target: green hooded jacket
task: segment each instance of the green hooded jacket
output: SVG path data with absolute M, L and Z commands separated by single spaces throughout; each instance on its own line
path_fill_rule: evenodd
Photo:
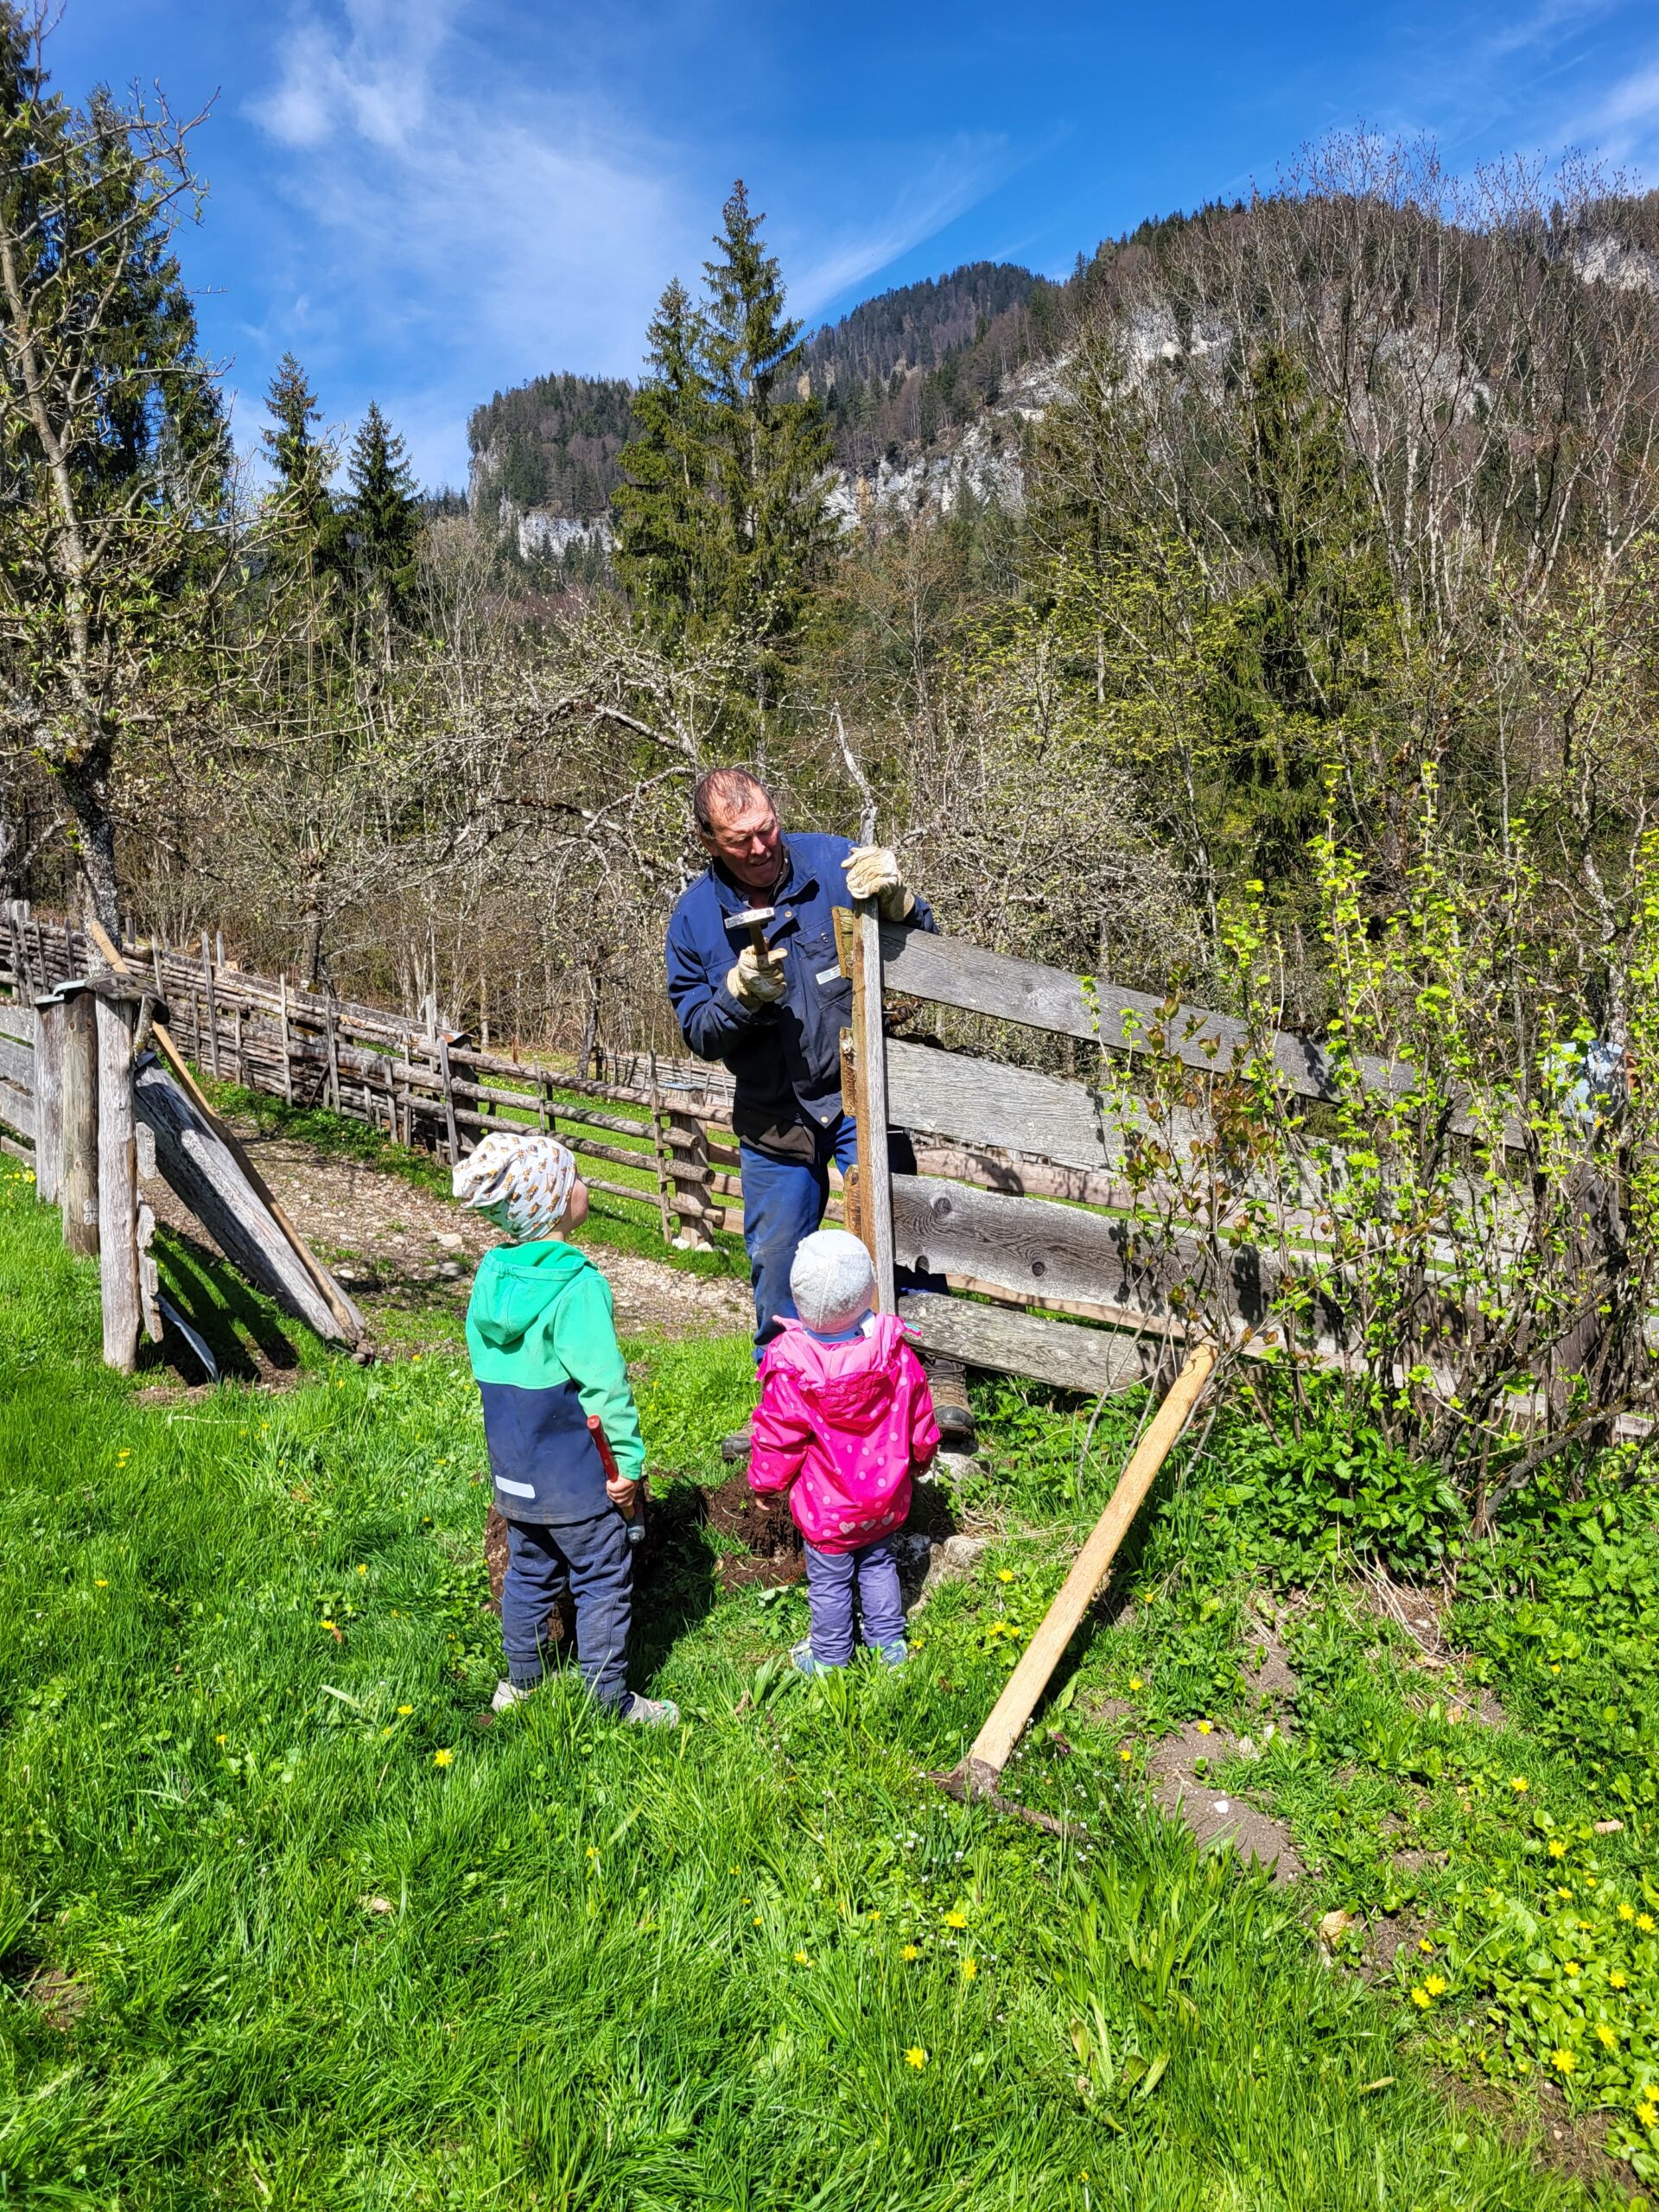
M 609 1510 L 601 1462 L 586 1421 L 599 1418 L 622 1476 L 639 1481 L 645 1475 L 645 1451 L 637 1412 L 615 1331 L 611 1287 L 587 1255 L 562 1241 L 548 1240 L 498 1248 L 484 1255 L 474 1280 L 467 1316 L 467 1338 L 474 1373 L 480 1388 L 497 1503 L 508 1518 L 555 1523 L 594 1518 Z

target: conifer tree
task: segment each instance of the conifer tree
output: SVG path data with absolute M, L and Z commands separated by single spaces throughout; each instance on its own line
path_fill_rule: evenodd
M 723 611 L 774 644 L 792 627 L 804 599 L 810 569 L 828 536 L 822 477 L 832 461 L 832 448 L 820 400 L 800 390 L 806 359 L 800 321 L 786 315 L 779 261 L 766 251 L 741 179 L 725 204 L 715 259 L 705 264 L 709 290 L 703 367 L 710 414 L 711 485 L 720 516 Z
M 414 478 L 402 437 L 392 432 L 377 404 L 372 401 L 348 454 L 346 474 L 351 491 L 346 509 L 354 566 L 360 585 L 378 601 L 387 617 L 404 613 L 412 594 L 421 524 Z
M 635 434 L 618 456 L 628 480 L 613 496 L 620 523 L 614 559 L 618 574 L 638 603 L 660 628 L 671 634 L 695 626 L 709 614 L 719 596 L 715 518 L 709 505 L 710 421 L 700 359 L 706 327 L 689 294 L 677 277 L 666 287 L 648 331 L 647 369 L 632 404 Z
M 262 435 L 275 474 L 280 524 L 296 548 L 327 566 L 337 550 L 334 506 L 329 488 L 335 461 L 334 451 L 315 434 L 321 410 L 301 364 L 290 351 L 284 353 L 267 391 L 267 404 L 272 424 Z

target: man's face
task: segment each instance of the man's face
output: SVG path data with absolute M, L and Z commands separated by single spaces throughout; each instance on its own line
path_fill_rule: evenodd
M 701 843 L 741 888 L 759 894 L 771 891 L 779 880 L 783 861 L 782 830 L 772 803 L 764 793 L 754 792 L 728 808 L 714 807 L 710 830 L 698 832 Z

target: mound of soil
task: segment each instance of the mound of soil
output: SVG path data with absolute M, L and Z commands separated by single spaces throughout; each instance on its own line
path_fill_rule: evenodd
M 722 1554 L 717 1569 L 722 1588 L 728 1591 L 745 1586 L 780 1586 L 804 1581 L 805 1571 L 803 1538 L 791 1519 L 785 1497 L 757 1497 L 750 1489 L 747 1474 L 739 1472 L 707 1494 L 707 1522 L 718 1534 L 738 1540 L 747 1547 L 747 1555 Z

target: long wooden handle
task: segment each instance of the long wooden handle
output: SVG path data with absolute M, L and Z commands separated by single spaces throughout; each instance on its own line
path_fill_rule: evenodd
M 1121 1476 L 1108 1504 L 1014 1671 L 985 1724 L 953 1778 L 970 1790 L 990 1794 L 1071 1637 L 1096 1593 L 1114 1557 L 1171 1449 L 1179 1439 L 1209 1379 L 1217 1357 L 1213 1344 L 1194 1346 Z
M 364 1317 L 343 1294 L 329 1272 L 317 1259 L 258 1171 L 235 1134 L 217 1114 L 201 1090 L 165 1024 L 152 1018 L 151 1032 L 195 1107 L 228 1149 L 248 1181 L 270 1214 L 352 1344 L 360 1343 L 367 1332 Z M 96 918 L 89 916 L 87 929 L 113 970 L 130 976 L 137 974 Z

